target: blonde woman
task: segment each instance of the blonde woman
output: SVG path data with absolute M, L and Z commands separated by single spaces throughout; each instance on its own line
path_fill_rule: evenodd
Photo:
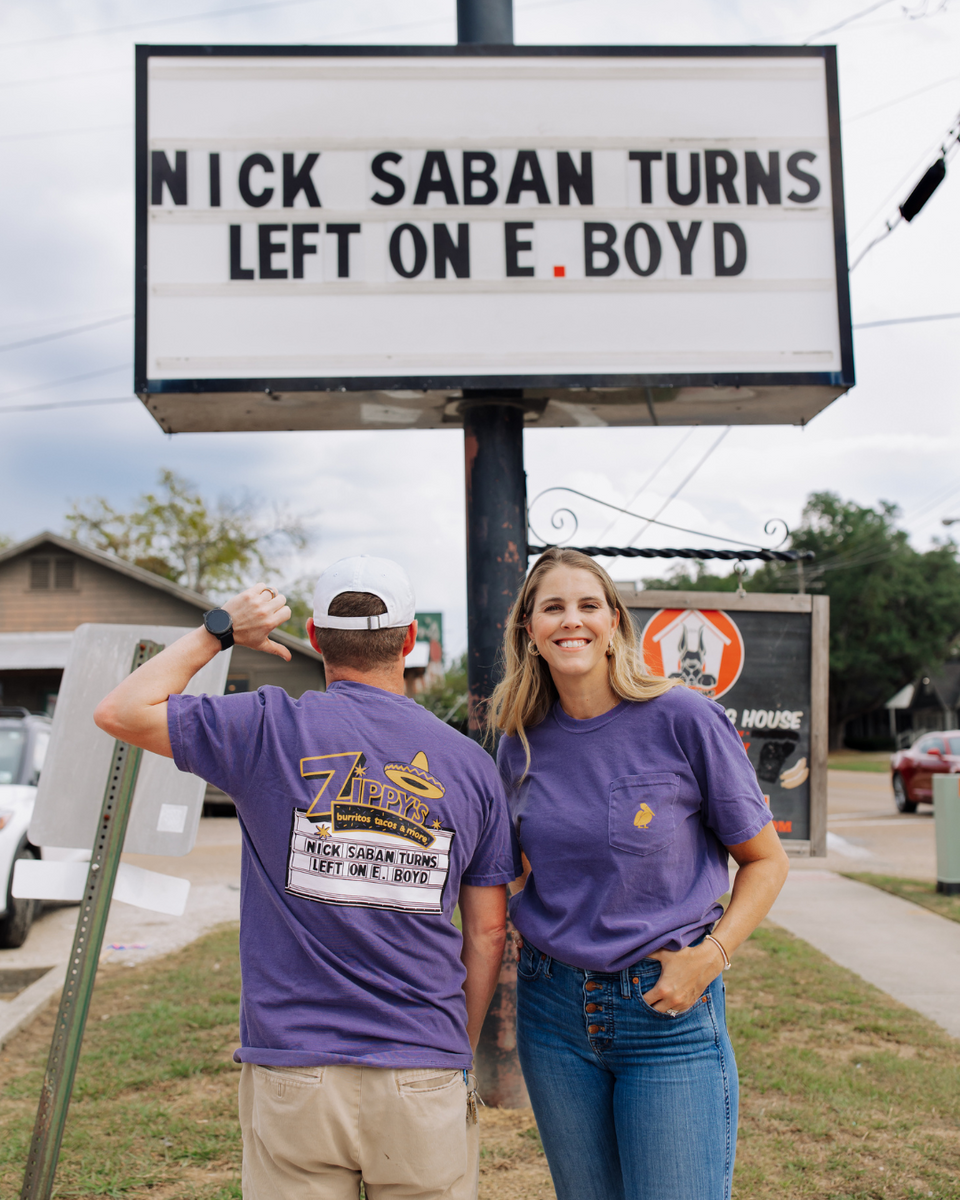
M 491 729 L 502 731 L 498 759 L 525 862 L 509 908 L 523 941 L 518 964 L 518 1051 L 559 1200 L 727 1200 L 731 1193 L 738 1106 L 737 1070 L 725 1023 L 722 971 L 771 906 L 787 874 L 787 861 L 738 735 L 718 704 L 674 681 L 645 675 L 635 630 L 608 574 L 584 554 L 555 548 L 538 558 L 512 610 L 505 635 L 505 674 L 491 701 Z M 727 912 L 716 902 L 728 889 L 728 852 L 739 866 Z

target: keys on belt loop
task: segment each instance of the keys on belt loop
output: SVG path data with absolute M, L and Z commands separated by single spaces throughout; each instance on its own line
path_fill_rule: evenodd
M 478 1123 L 478 1103 L 484 1105 L 482 1098 L 478 1095 L 476 1079 L 474 1075 L 466 1070 L 462 1071 L 467 1091 L 467 1121 L 475 1125 Z

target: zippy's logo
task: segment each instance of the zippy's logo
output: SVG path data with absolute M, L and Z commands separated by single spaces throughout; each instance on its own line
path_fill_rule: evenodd
M 744 644 L 739 630 L 728 614 L 717 610 L 666 609 L 657 611 L 647 622 L 642 635 L 642 647 L 646 668 L 650 673 L 680 679 L 687 686 L 714 698 L 719 698 L 733 687 L 740 675 L 744 661 Z

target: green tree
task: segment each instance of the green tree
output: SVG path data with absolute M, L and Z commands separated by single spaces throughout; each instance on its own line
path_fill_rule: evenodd
M 279 518 L 270 523 L 262 518 L 263 505 L 251 496 L 239 499 L 221 498 L 215 506 L 209 506 L 191 483 L 166 468 L 160 472 L 157 489 L 140 496 L 132 512 L 119 512 L 101 496 L 75 503 L 66 520 L 70 536 L 202 594 L 223 594 L 249 584 L 256 578 L 276 577 L 274 556 L 282 551 L 302 549 L 309 541 L 299 521 Z
M 451 725 L 464 732 L 467 724 L 467 704 L 468 696 L 467 673 L 467 657 L 465 652 L 445 674 L 443 680 L 415 696 L 417 702 Z
M 960 567 L 955 544 L 949 541 L 922 553 L 910 546 L 907 533 L 897 527 L 898 507 L 882 501 L 874 509 L 845 501 L 832 492 L 818 492 L 808 496 L 799 528 L 791 535 L 790 549 L 815 552 L 816 560 L 803 566 L 802 584 L 805 590 L 830 596 L 830 747 L 840 748 L 847 721 L 881 707 L 891 695 L 916 678 L 923 668 L 947 658 L 960 630 Z M 801 579 L 795 564 L 768 563 L 744 578 L 745 589 L 754 592 L 800 591 Z M 644 580 L 645 585 L 696 590 L 735 590 L 736 576 L 713 577 L 698 573 L 695 577 L 676 573 L 667 580 Z

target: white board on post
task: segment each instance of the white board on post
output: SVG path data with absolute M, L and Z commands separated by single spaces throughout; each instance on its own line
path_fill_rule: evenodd
M 140 46 L 137 52 L 137 266 L 135 390 L 164 430 L 442 428 L 460 425 L 464 392 L 502 388 L 523 401 L 528 427 L 669 424 L 804 423 L 854 383 L 845 236 L 835 47 L 540 47 Z
M 83 624 L 76 628 L 57 701 L 49 750 L 41 776 L 29 836 L 34 845 L 92 849 L 112 758 L 114 739 L 94 725 L 93 713 L 98 703 L 128 675 L 136 644 L 145 639 L 168 646 L 191 630 L 187 628 L 143 625 Z M 182 856 L 194 847 L 206 783 L 198 777 L 178 770 L 173 760 L 144 751 L 123 850 L 136 854 Z M 186 694 L 223 694 L 231 655 L 222 651 L 188 683 Z

